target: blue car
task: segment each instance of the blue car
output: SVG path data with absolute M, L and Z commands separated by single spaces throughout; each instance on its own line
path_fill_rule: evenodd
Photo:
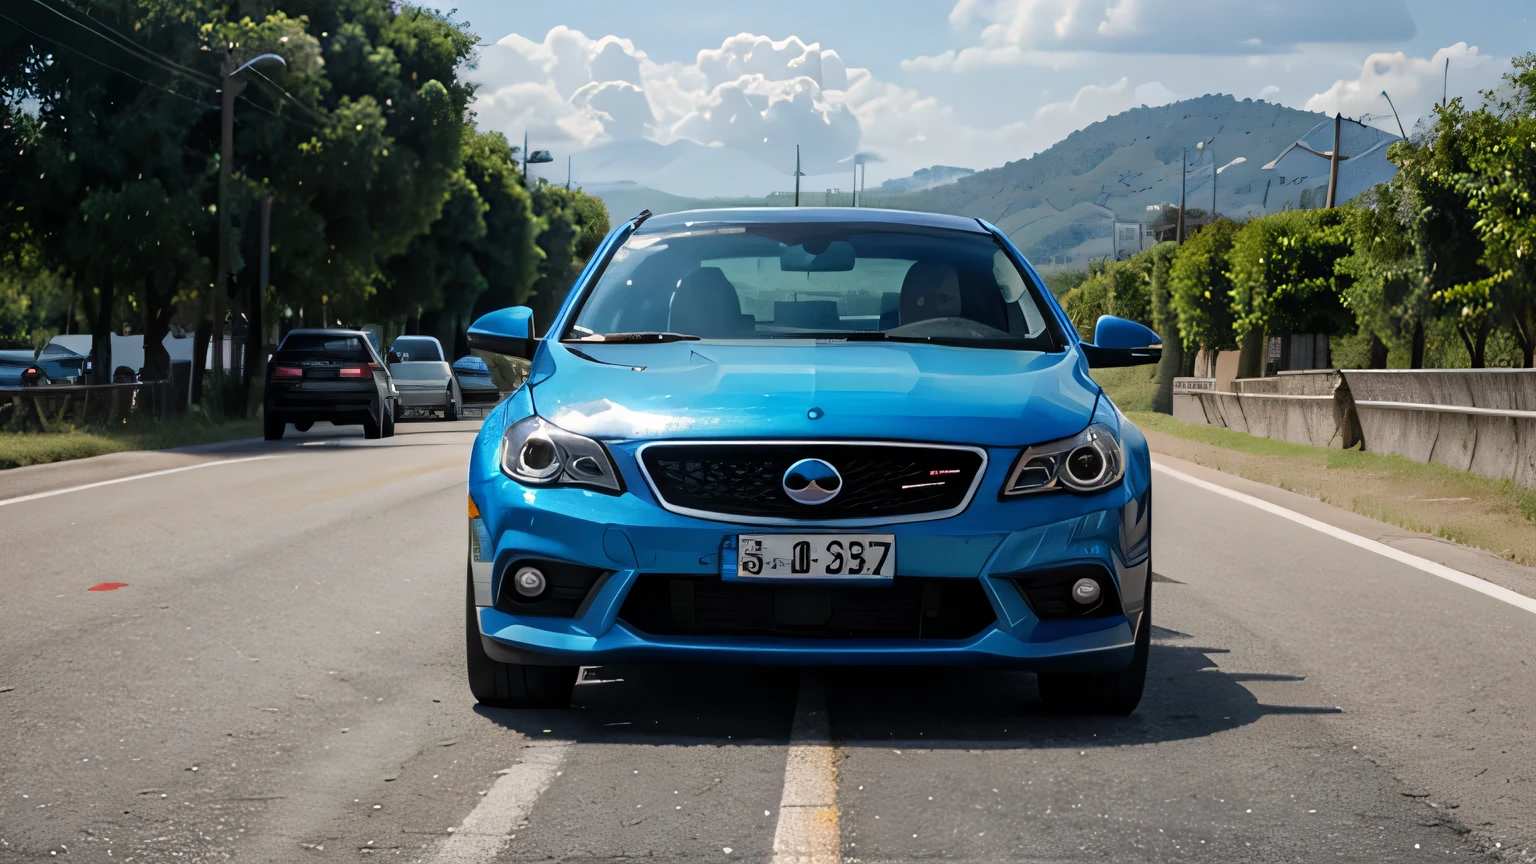
M 470 326 L 468 346 L 495 370 L 520 363 L 527 377 L 485 420 L 473 448 L 468 482 L 467 651 L 471 690 L 480 703 L 502 707 L 568 706 L 580 666 L 615 662 L 985 666 L 1034 671 L 1046 705 L 1071 712 L 1127 714 L 1138 704 L 1146 672 L 1151 626 L 1151 479 L 1147 441 L 1092 381 L 1089 368 L 1158 362 L 1161 340 L 1143 325 L 1105 316 L 1086 344 L 1008 238 L 983 220 L 865 208 L 772 208 L 642 214 L 611 232 L 544 332 L 522 306 L 488 313 Z

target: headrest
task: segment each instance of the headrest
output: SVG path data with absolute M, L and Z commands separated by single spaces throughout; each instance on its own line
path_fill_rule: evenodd
M 669 317 L 669 330 L 707 338 L 734 335 L 743 329 L 739 298 L 735 288 L 719 267 L 702 267 L 694 270 L 680 281 L 671 299 Z
M 952 265 L 938 262 L 919 261 L 913 264 L 904 278 L 900 301 L 900 321 L 902 325 L 933 318 L 961 316 L 962 308 L 959 274 Z

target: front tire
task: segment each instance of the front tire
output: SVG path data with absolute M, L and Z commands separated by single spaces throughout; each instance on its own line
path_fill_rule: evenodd
M 466 646 L 468 678 L 471 691 L 478 703 L 487 707 L 520 709 L 535 708 L 569 708 L 579 670 L 578 666 L 542 666 L 502 663 L 487 655 L 482 644 L 473 592 L 471 576 L 467 581 L 466 608 Z
M 275 441 L 281 439 L 285 431 L 286 423 L 281 417 L 266 413 L 263 418 L 263 427 L 264 439 L 268 441 Z
M 382 435 L 382 425 L 380 421 L 375 419 L 370 413 L 364 416 L 362 423 L 365 439 L 379 439 Z
M 444 420 L 451 422 L 459 420 L 460 416 L 460 410 L 450 386 L 450 389 L 444 411 Z
M 1040 673 L 1037 677 L 1040 698 L 1047 708 L 1063 713 L 1078 714 L 1130 715 L 1138 705 L 1145 685 L 1150 650 L 1152 593 L 1151 568 L 1149 560 L 1146 596 L 1135 640 L 1132 662 L 1125 670 L 1107 673 Z
M 384 415 L 382 430 L 382 438 L 390 438 L 394 436 L 395 432 L 396 421 L 392 411 Z

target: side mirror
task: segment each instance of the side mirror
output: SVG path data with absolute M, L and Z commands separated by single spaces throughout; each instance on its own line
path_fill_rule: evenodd
M 389 351 L 386 358 L 387 364 L 391 365 L 403 362 L 401 357 L 396 351 Z
M 1108 368 L 1155 364 L 1161 360 L 1162 340 L 1153 330 L 1137 322 L 1106 315 L 1099 318 L 1096 324 L 1093 344 L 1085 343 L 1080 346 L 1091 368 Z
M 470 350 L 478 355 L 489 353 L 530 360 L 537 346 L 537 339 L 533 336 L 534 330 L 533 311 L 527 307 L 518 306 L 505 308 L 485 315 L 473 322 L 467 332 L 467 343 Z
M 485 315 L 473 322 L 467 332 L 467 345 L 471 352 L 485 361 L 492 379 L 503 394 L 512 392 L 526 379 L 530 361 L 538 345 L 538 339 L 533 335 L 535 331 L 533 312 L 530 308 L 520 306 L 505 308 Z

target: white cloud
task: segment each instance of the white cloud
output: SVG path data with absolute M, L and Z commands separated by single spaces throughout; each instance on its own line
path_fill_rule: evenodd
M 484 50 L 471 77 L 481 85 L 475 106 L 481 125 L 503 131 L 516 140 L 527 130 L 542 147 L 579 150 L 619 140 L 647 138 L 663 143 L 682 138 L 711 146 L 727 146 L 754 153 L 787 173 L 793 169 L 793 145 L 799 142 L 814 158 L 834 166 L 858 147 L 859 124 L 840 95 L 848 86 L 848 71 L 837 53 L 793 37 L 778 41 L 745 33 L 728 38 L 719 48 L 700 50 L 694 63 L 655 63 L 629 40 L 610 35 L 596 40 L 562 25 L 551 30 L 540 43 L 512 33 Z
M 1396 132 L 1387 102 L 1380 94 L 1385 90 L 1395 105 L 1405 127 L 1411 129 L 1417 120 L 1429 114 L 1442 97 L 1442 85 L 1449 59 L 1449 97 L 1466 96 L 1473 106 L 1481 104 L 1477 94 L 1498 84 L 1501 76 L 1508 68 L 1507 61 L 1480 53 L 1476 47 L 1460 42 L 1437 51 L 1431 58 L 1410 57 L 1402 52 L 1372 54 L 1366 59 L 1358 79 L 1337 81 L 1327 89 L 1310 97 L 1303 106 L 1307 109 L 1332 114 L 1336 112 L 1355 117 L 1371 113 L 1374 125 Z
M 1416 30 L 1404 0 L 1353 0 L 1345 5 L 1333 0 L 1288 0 L 1284 2 L 1235 2 L 1231 0 L 959 0 L 951 10 L 950 24 L 963 30 L 981 22 L 979 45 L 903 62 L 905 70 L 964 70 L 986 66 L 1052 62 L 1037 55 L 1058 52 L 1119 52 L 1123 53 L 1239 55 L 1284 53 L 1306 43 L 1346 43 L 1410 38 Z
M 851 70 L 847 100 L 860 122 L 862 137 L 860 148 L 881 154 L 887 161 L 878 171 L 882 176 L 904 176 L 918 169 L 938 164 L 980 168 L 1000 163 L 999 154 L 1018 153 L 1028 145 L 1032 130 L 1025 122 L 1006 123 L 991 129 L 978 128 L 959 121 L 951 107 L 917 91 L 877 80 L 866 69 Z

